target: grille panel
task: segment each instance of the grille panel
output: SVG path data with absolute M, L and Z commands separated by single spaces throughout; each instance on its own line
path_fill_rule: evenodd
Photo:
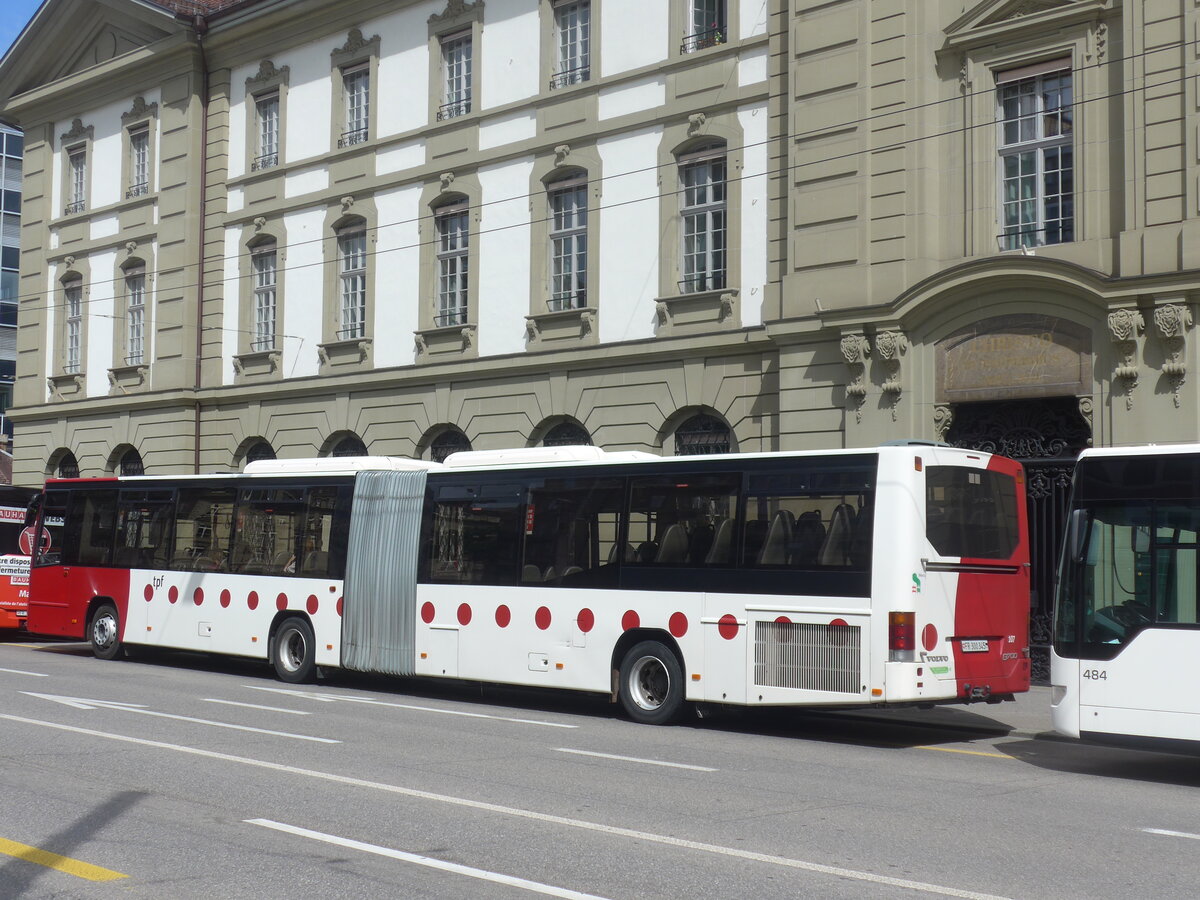
M 822 624 L 770 622 L 757 621 L 755 625 L 755 651 L 754 684 L 764 686 L 858 694 L 861 689 L 861 630 L 859 626 L 833 626 Z

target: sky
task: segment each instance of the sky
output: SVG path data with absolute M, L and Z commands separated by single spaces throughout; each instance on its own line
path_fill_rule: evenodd
M 41 4 L 42 0 L 0 0 L 0 54 L 5 53 L 33 16 Z

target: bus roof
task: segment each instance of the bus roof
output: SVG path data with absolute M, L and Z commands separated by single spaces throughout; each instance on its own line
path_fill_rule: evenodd
M 1082 451 L 1079 457 L 1080 461 L 1093 458 L 1131 457 L 1142 456 L 1183 455 L 1200 455 L 1200 443 L 1181 443 L 1177 444 L 1163 444 L 1133 445 L 1120 447 L 1089 448 Z

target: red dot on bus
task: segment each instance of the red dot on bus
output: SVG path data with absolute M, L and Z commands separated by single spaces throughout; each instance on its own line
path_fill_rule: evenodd
M 170 603 L 173 604 L 177 602 L 178 598 L 178 590 L 176 586 L 171 586 L 168 592 L 168 598 Z
M 922 643 L 926 651 L 932 651 L 938 643 L 938 633 L 936 628 L 932 623 L 928 623 L 922 631 Z
M 509 624 L 511 620 L 511 612 L 508 606 L 502 604 L 497 607 L 495 614 L 495 621 L 500 628 L 506 628 Z
M 790 619 L 786 616 L 780 616 L 776 618 L 775 623 L 783 625 L 788 625 L 792 624 Z
M 435 616 L 435 609 L 433 603 L 426 601 L 421 608 L 421 617 L 424 623 L 428 624 L 432 622 Z
M 848 627 L 848 623 L 844 619 L 836 618 L 829 623 L 829 627 Z
M 627 610 L 623 616 L 621 622 L 623 631 L 626 631 L 638 628 L 640 624 L 640 618 L 637 612 L 632 610 Z
M 256 591 L 250 591 L 247 598 L 247 602 L 249 610 L 254 610 L 257 608 L 259 601 L 259 597 Z
M 718 626 L 718 630 L 721 637 L 728 640 L 734 639 L 738 633 L 738 623 L 736 617 L 731 614 L 726 614 L 719 619 Z
M 227 589 L 223 589 L 220 595 L 220 604 L 224 609 L 229 607 L 231 600 L 231 592 Z
M 590 632 L 594 626 L 595 621 L 593 612 L 587 608 L 582 608 L 578 614 L 577 619 L 578 626 L 581 632 L 586 633 Z
M 195 605 L 198 606 L 202 605 L 204 598 L 203 588 L 197 587 L 193 593 L 193 600 Z
M 549 628 L 551 623 L 551 615 L 550 611 L 547 607 L 543 606 L 538 608 L 535 614 L 535 625 L 541 630 L 545 630 Z
M 146 584 L 144 591 L 144 597 L 147 603 L 152 600 L 154 592 L 152 584 Z
M 319 605 L 318 598 L 314 595 L 309 595 L 306 605 L 306 609 L 310 615 L 314 615 L 317 613 Z
M 683 637 L 686 633 L 688 629 L 688 621 L 686 615 L 681 612 L 674 612 L 669 620 L 669 629 L 672 635 L 677 638 Z
M 341 617 L 343 613 L 343 597 L 338 597 L 336 604 L 336 612 L 339 617 Z
M 288 596 L 284 593 L 280 593 L 277 597 L 276 601 L 277 611 L 285 611 L 288 607 Z
M 471 622 L 472 612 L 470 606 L 466 602 L 459 605 L 457 612 L 457 618 L 461 626 L 467 626 Z

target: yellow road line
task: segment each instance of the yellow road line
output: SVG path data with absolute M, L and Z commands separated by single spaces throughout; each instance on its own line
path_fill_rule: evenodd
M 91 881 L 111 881 L 128 877 L 128 875 L 18 842 L 0 838 L 0 854 L 22 859 L 48 868 Z
M 1005 754 L 966 750 L 945 747 L 925 746 L 919 746 L 914 749 L 933 750 L 943 752 L 955 753 L 1005 759 L 1012 759 L 1012 757 Z

